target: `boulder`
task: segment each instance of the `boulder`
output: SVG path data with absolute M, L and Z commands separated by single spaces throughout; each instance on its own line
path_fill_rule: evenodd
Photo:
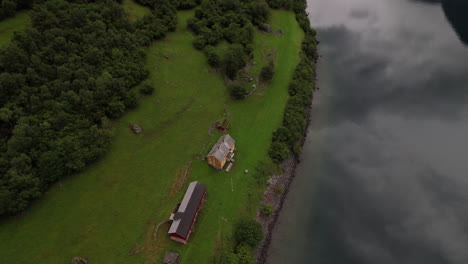
M 141 133 L 142 132 L 142 128 L 136 124 L 134 124 L 130 123 L 129 125 L 133 132 L 137 134 Z
M 87 264 L 89 263 L 87 259 L 79 257 L 73 257 L 72 260 L 71 264 Z

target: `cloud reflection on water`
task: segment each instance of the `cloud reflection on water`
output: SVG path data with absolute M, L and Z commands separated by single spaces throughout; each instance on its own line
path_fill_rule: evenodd
M 274 238 L 272 264 L 282 263 L 353 264 L 464 264 L 468 263 L 468 193 L 468 170 L 466 137 L 468 130 L 468 49 L 461 44 L 446 21 L 443 11 L 438 5 L 417 3 L 409 0 L 309 0 L 309 11 L 313 24 L 318 28 L 322 58 L 320 65 L 319 85 L 321 89 L 318 109 L 313 114 L 313 121 L 294 185 L 294 191 L 288 200 L 280 221 L 278 236 Z M 281 247 L 283 240 L 288 242 L 287 250 Z

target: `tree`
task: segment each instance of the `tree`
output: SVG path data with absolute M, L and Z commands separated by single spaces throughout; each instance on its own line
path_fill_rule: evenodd
M 140 85 L 140 91 L 142 94 L 149 95 L 153 94 L 154 90 L 153 86 L 150 83 L 146 82 L 145 82 Z
M 267 81 L 271 80 L 274 74 L 274 67 L 273 63 L 269 63 L 269 64 L 263 67 L 262 68 L 260 74 L 260 78 L 261 76 L 262 81 Z
M 14 15 L 17 9 L 17 5 L 14 1 L 10 0 L 3 0 L 1 4 L 2 9 L 4 18 L 5 17 L 10 17 Z
M 231 252 L 224 252 L 220 257 L 218 262 L 216 263 L 219 264 L 237 264 L 239 263 L 239 259 L 236 254 L 235 254 Z
M 213 67 L 218 67 L 220 62 L 220 58 L 216 51 L 216 49 L 212 46 L 210 45 L 205 47 L 204 52 L 207 58 L 208 63 Z
M 207 43 L 206 44 L 206 40 L 204 36 L 200 35 L 196 37 L 193 42 L 193 45 L 196 49 L 201 50 L 205 47 Z
M 280 142 L 289 143 L 291 139 L 291 135 L 290 130 L 283 126 L 280 126 L 273 134 L 272 142 Z
M 242 220 L 237 226 L 235 230 L 235 234 L 234 235 L 237 245 L 241 245 L 242 244 L 247 245 L 252 248 L 255 248 L 263 238 L 263 234 L 261 224 L 254 220 Z
M 138 99 L 136 93 L 134 91 L 130 91 L 129 93 L 128 91 L 124 99 L 124 104 L 127 109 L 132 109 L 136 107 L 138 103 Z
M 262 215 L 263 214 L 267 216 L 271 216 L 273 214 L 274 210 L 273 206 L 270 204 L 263 204 L 261 208 Z
M 252 248 L 248 245 L 246 244 L 242 244 L 237 247 L 237 256 L 239 260 L 238 264 L 253 264 L 255 263 L 255 259 Z
M 238 100 L 245 98 L 245 97 L 248 93 L 246 87 L 242 85 L 235 83 L 229 86 L 231 97 Z
M 226 75 L 231 79 L 233 79 L 236 77 L 237 73 L 241 68 L 245 66 L 247 62 L 246 57 L 243 46 L 239 44 L 232 44 L 228 49 L 225 54 L 223 62 L 224 62 Z
M 283 161 L 288 157 L 290 152 L 289 148 L 287 144 L 283 142 L 273 142 L 270 147 L 269 154 L 273 161 L 277 163 L 279 163 Z

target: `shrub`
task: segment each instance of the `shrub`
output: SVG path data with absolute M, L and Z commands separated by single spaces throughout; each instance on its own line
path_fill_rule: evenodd
M 260 224 L 256 221 L 252 219 L 253 220 L 242 220 L 237 226 L 234 234 L 237 245 L 247 245 L 252 248 L 255 248 L 263 238 L 262 228 Z
M 218 67 L 220 63 L 220 58 L 218 54 L 217 55 L 216 50 L 213 46 L 209 45 L 204 48 L 204 52 L 207 58 L 208 63 L 213 67 Z
M 236 77 L 237 73 L 241 68 L 245 66 L 247 62 L 245 53 L 244 48 L 242 45 L 238 44 L 234 44 L 229 47 L 224 56 L 223 62 L 225 66 L 225 73 L 230 79 L 234 79 Z
M 125 98 L 124 99 L 124 103 L 127 109 L 132 109 L 136 107 L 138 103 L 138 99 L 136 93 L 132 91 L 131 91 L 127 93 Z
M 276 130 L 273 134 L 272 142 L 280 142 L 289 143 L 291 140 L 291 134 L 288 128 L 282 126 Z
M 273 214 L 274 210 L 273 206 L 270 204 L 263 204 L 261 208 L 262 215 L 263 214 L 267 216 L 271 216 Z
M 284 190 L 284 187 L 283 186 L 278 184 L 278 186 L 277 184 L 274 188 L 274 192 L 278 195 L 279 195 L 283 194 Z
M 262 184 L 271 176 L 279 172 L 278 166 L 269 160 L 267 161 L 262 161 L 258 162 L 255 168 L 254 173 L 252 173 L 252 176 L 256 179 L 257 183 Z
M 270 63 L 266 66 L 262 67 L 260 74 L 261 80 L 263 81 L 267 81 L 271 80 L 274 74 L 274 67 L 273 63 Z
M 201 50 L 205 47 L 206 43 L 206 39 L 201 35 L 200 35 L 196 37 L 193 42 L 193 45 L 196 49 Z
M 242 85 L 238 84 L 233 84 L 229 86 L 230 92 L 232 98 L 235 99 L 239 100 L 245 98 L 245 97 L 248 93 L 246 87 Z
M 269 154 L 272 159 L 275 163 L 280 163 L 286 159 L 289 155 L 290 151 L 287 144 L 282 142 L 273 142 L 270 147 Z
M 242 244 L 238 246 L 236 252 L 237 250 L 238 263 L 241 264 L 254 264 L 255 262 L 255 260 L 252 248 L 245 244 Z
M 220 257 L 218 262 L 216 263 L 221 264 L 237 264 L 239 263 L 239 259 L 237 255 L 231 252 L 224 252 Z
M 146 82 L 141 84 L 140 89 L 139 89 L 142 94 L 149 95 L 153 94 L 154 90 L 153 86 L 150 83 Z

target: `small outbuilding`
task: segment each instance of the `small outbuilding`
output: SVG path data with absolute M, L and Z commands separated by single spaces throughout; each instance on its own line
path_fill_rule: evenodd
M 170 219 L 172 222 L 168 233 L 171 239 L 184 244 L 187 244 L 189 238 L 200 209 L 204 200 L 206 192 L 206 187 L 198 181 L 193 181 L 189 186 L 184 196 L 182 201 L 176 210 L 171 216 Z
M 220 137 L 220 138 L 212 148 L 207 156 L 207 160 L 208 164 L 217 169 L 220 170 L 223 168 L 227 161 L 233 161 L 234 154 L 235 148 L 235 140 L 228 134 L 227 134 Z
M 224 132 L 229 129 L 230 123 L 230 121 L 226 118 L 225 118 L 220 122 L 218 122 L 217 127 L 218 130 Z
M 179 254 L 174 252 L 168 251 L 165 255 L 163 261 L 164 264 L 178 264 L 179 262 Z

